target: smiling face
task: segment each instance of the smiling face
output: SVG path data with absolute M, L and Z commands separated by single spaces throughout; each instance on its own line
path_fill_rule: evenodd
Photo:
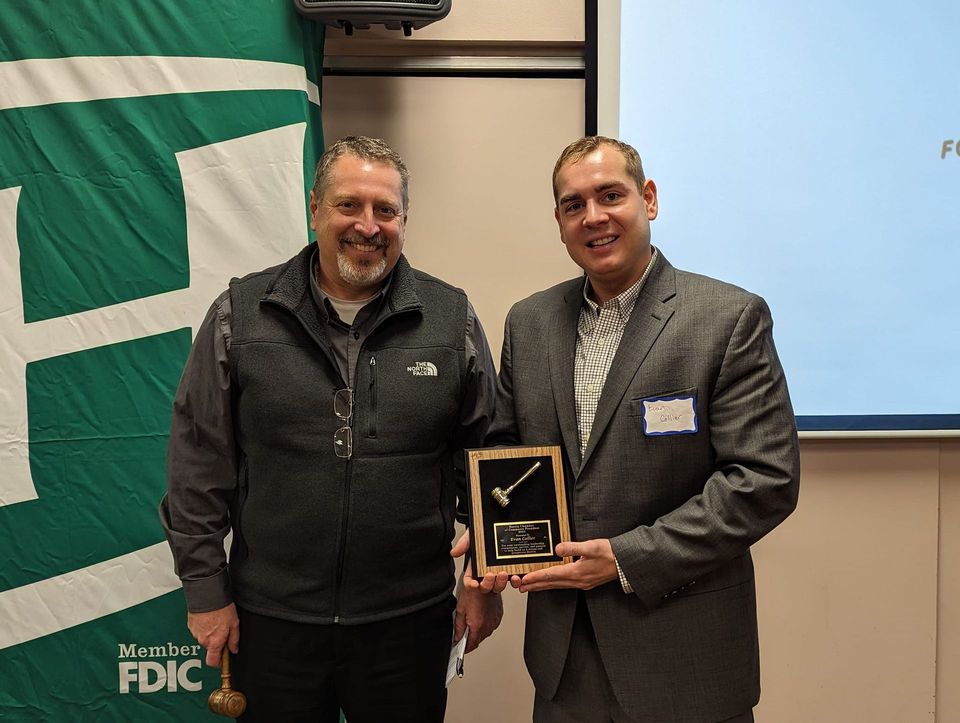
M 557 205 L 555 212 L 562 240 L 574 262 L 586 272 L 597 301 L 603 302 L 620 294 L 641 278 L 651 258 L 650 221 L 657 217 L 657 189 L 652 180 L 646 179 L 640 188 L 628 172 L 624 156 L 614 147 L 603 144 L 579 159 L 562 166 L 556 175 Z
M 402 183 L 399 171 L 389 164 L 362 159 L 352 155 L 343 155 L 335 161 L 320 199 L 312 191 L 310 197 L 311 227 L 316 233 L 320 259 L 318 277 L 321 288 L 334 297 L 347 300 L 358 300 L 370 297 L 379 289 L 396 264 L 403 247 L 406 216 L 402 198 Z

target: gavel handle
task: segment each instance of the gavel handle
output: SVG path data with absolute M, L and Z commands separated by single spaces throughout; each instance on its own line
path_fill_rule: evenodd
M 231 690 L 231 678 L 229 661 L 230 661 L 228 648 L 225 646 L 222 652 L 221 661 L 221 675 L 222 679 L 221 688 L 227 690 Z
M 518 486 L 528 478 L 541 467 L 541 462 L 537 461 L 518 479 L 504 491 L 504 494 L 508 495 Z

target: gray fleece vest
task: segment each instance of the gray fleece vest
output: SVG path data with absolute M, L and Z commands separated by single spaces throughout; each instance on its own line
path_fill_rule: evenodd
M 339 459 L 334 452 L 334 432 L 343 422 L 334 415 L 333 394 L 344 387 L 326 332 L 326 320 L 312 298 L 309 287 L 311 245 L 285 265 L 230 282 L 233 329 L 230 355 L 235 391 L 236 436 L 241 453 L 239 493 L 232 507 L 234 538 L 230 567 L 234 596 L 239 606 L 266 615 L 303 622 L 357 624 L 389 618 L 429 606 L 450 596 L 454 572 L 449 553 L 455 510 L 455 482 L 450 439 L 459 419 L 467 307 L 463 292 L 414 269 L 401 256 L 386 300 L 390 314 L 374 329 L 361 350 L 355 379 L 352 460 Z

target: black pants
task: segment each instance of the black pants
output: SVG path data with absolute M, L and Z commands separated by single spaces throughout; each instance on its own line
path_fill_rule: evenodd
M 240 630 L 240 652 L 231 659 L 233 686 L 247 696 L 247 712 L 239 719 L 245 723 L 275 722 L 294 723 L 337 723 L 341 707 L 350 723 L 442 723 L 446 704 L 445 674 L 452 639 L 452 611 L 456 601 L 452 598 L 427 609 L 385 621 L 359 625 L 318 625 L 286 621 L 239 610 Z

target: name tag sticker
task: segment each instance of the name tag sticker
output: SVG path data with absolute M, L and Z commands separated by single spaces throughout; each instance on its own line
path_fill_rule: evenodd
M 644 435 L 651 436 L 686 434 L 697 433 L 698 427 L 696 409 L 696 398 L 692 396 L 646 399 L 642 400 L 643 409 L 642 414 Z

